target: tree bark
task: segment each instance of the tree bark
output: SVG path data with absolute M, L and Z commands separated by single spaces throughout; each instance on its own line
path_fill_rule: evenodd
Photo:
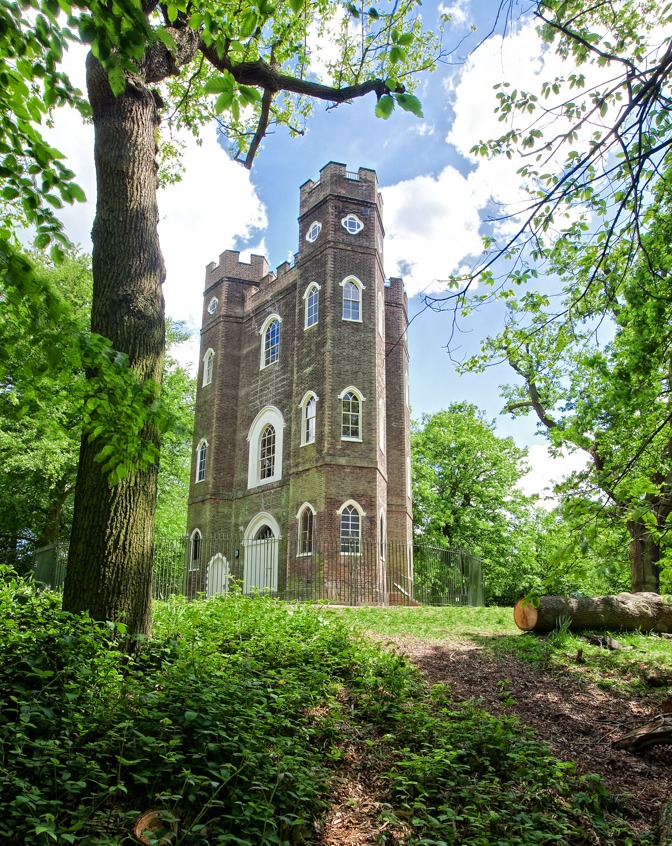
M 514 608 L 514 621 L 521 630 L 543 634 L 550 632 L 567 620 L 571 630 L 595 629 L 614 630 L 620 629 L 665 632 L 672 632 L 672 605 L 657 593 L 648 592 L 644 593 L 622 593 L 614 596 L 586 597 L 541 596 L 538 608 L 519 599 Z
M 131 77 L 124 93 L 116 97 L 108 86 L 107 75 L 91 54 L 87 60 L 87 89 L 93 113 L 97 186 L 97 210 L 92 232 L 93 256 L 92 331 L 110 339 L 115 350 L 126 353 L 139 381 L 153 380 L 160 385 L 165 345 L 163 284 L 165 269 L 158 238 L 156 135 L 159 118 L 154 95 L 138 77 Z M 75 496 L 75 507 L 63 601 L 64 610 L 75 612 L 88 611 L 94 619 L 124 621 L 130 634 L 151 631 L 151 580 L 158 466 L 138 471 L 111 487 L 96 457 L 102 444 L 82 438 Z M 158 446 L 159 433 L 151 424 L 142 436 Z
M 628 551 L 631 569 L 631 589 L 633 593 L 644 592 L 653 592 L 658 593 L 660 588 L 659 577 L 660 545 L 652 536 L 650 531 L 641 520 L 628 520 L 627 524 L 630 540 Z

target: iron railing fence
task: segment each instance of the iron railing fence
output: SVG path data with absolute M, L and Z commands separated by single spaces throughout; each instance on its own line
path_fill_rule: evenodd
M 447 549 L 421 544 L 410 545 L 390 541 L 384 544 L 361 542 L 345 551 L 339 545 L 312 543 L 310 551 L 298 554 L 294 543 L 274 538 L 251 540 L 213 535 L 200 537 L 197 548 L 189 537 L 156 540 L 152 590 L 154 599 L 165 599 L 171 595 L 184 595 L 193 599 L 240 590 L 246 593 L 267 592 L 289 601 L 322 601 L 345 605 L 483 605 L 482 567 L 480 559 L 461 549 Z M 67 543 L 38 550 L 35 554 L 35 578 L 58 590 L 63 586 L 67 561 Z

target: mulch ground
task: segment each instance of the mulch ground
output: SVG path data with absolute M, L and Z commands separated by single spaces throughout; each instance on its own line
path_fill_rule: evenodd
M 512 714 L 550 746 L 558 759 L 575 762 L 581 774 L 598 773 L 611 793 L 620 796 L 638 824 L 655 829 L 662 803 L 672 799 L 672 746 L 659 746 L 635 755 L 612 748 L 611 743 L 617 737 L 655 717 L 660 711 L 661 691 L 652 691 L 650 695 L 636 696 L 599 688 L 581 674 L 580 666 L 573 674 L 540 668 L 509 655 L 496 657 L 470 640 L 458 643 L 430 642 L 405 638 L 385 638 L 385 642 L 405 653 L 420 670 L 429 684 L 449 684 L 455 702 L 477 699 L 485 710 L 494 715 Z M 375 822 L 378 806 L 375 787 L 359 778 L 358 752 L 352 748 L 352 777 L 344 784 L 319 839 L 322 846 L 359 846 L 376 843 L 381 833 Z

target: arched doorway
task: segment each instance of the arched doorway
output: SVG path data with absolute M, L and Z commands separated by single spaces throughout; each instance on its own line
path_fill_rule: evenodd
M 229 576 L 230 574 L 228 561 L 221 553 L 217 553 L 208 561 L 207 573 L 206 596 L 209 597 L 227 593 L 229 589 Z
M 260 512 L 249 523 L 244 534 L 244 592 L 249 593 L 257 590 L 277 592 L 278 584 L 278 549 L 280 537 L 280 530 L 277 522 L 268 512 Z

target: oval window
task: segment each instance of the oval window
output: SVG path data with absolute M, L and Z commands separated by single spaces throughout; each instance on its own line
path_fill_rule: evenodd
M 320 222 L 314 221 L 310 226 L 306 235 L 306 240 L 312 243 L 316 240 L 320 233 L 322 226 Z
M 207 310 L 210 314 L 214 314 L 218 306 L 218 299 L 215 297 L 213 297 L 210 302 L 208 306 Z

